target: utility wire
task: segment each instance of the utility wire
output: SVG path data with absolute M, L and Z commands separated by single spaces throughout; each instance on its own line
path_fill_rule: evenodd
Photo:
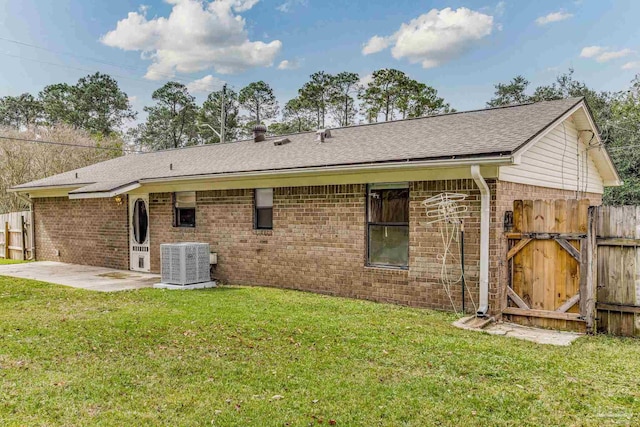
M 104 150 L 125 152 L 132 153 L 143 153 L 142 151 L 132 150 L 124 148 L 110 147 L 88 146 L 83 145 L 51 141 L 35 139 L 15 137 L 0 135 L 0 140 L 11 140 L 36 143 L 63 146 L 83 148 L 90 149 L 97 149 Z
M 139 67 L 118 64 L 96 58 L 76 54 L 71 52 L 51 49 L 45 47 L 8 38 L 0 37 L 0 40 L 6 42 L 41 50 L 51 53 L 55 53 L 102 64 L 122 69 L 133 71 L 145 72 L 147 71 Z M 166 79 L 184 82 L 188 82 L 193 79 L 185 75 L 175 73 L 171 74 L 159 72 L 155 72 L 157 74 L 166 78 Z M 40 60 L 32 59 L 10 54 L 4 52 L 0 52 L 1 53 L 18 58 L 41 62 Z M 122 78 L 130 78 L 151 83 L 149 80 L 144 80 L 130 77 L 120 76 L 115 76 Z M 216 90 L 205 90 L 201 92 L 208 94 L 214 92 Z M 55 65 L 63 67 L 68 67 L 68 66 L 61 64 L 48 63 L 51 65 Z M 227 85 L 237 90 L 235 86 L 227 83 Z M 87 71 L 79 68 L 69 67 L 75 69 Z
M 7 56 L 39 63 L 49 65 L 70 69 L 86 72 L 93 73 L 97 70 L 91 69 L 86 68 L 76 67 L 68 65 L 56 63 L 33 58 L 29 58 L 18 55 L 13 54 L 6 52 L 0 52 L 0 53 Z M 151 81 L 133 77 L 115 74 L 110 74 L 111 76 L 126 79 L 134 80 L 150 84 L 154 83 Z
M 636 128 L 635 129 L 611 124 L 607 122 L 606 126 L 611 127 L 615 129 L 622 130 L 633 133 L 638 133 L 638 132 L 640 129 Z
M 609 150 L 617 150 L 629 148 L 636 148 L 640 147 L 640 144 L 626 144 L 628 145 L 611 146 L 607 146 L 606 149 Z

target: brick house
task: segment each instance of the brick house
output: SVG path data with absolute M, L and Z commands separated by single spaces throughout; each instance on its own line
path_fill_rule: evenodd
M 465 195 L 456 202 L 463 218 L 467 308 L 484 313 L 499 313 L 504 303 L 507 242 L 503 235 L 503 217 L 517 199 L 586 198 L 594 205 L 600 204 L 605 186 L 621 185 L 620 179 L 602 143 L 586 103 L 579 98 L 458 113 L 265 138 L 264 129 L 257 128 L 252 140 L 124 156 L 12 188 L 31 202 L 34 215 L 36 259 L 156 272 L 160 269 L 159 244 L 183 241 L 207 241 L 218 255 L 215 277 L 227 283 L 271 286 L 441 309 L 461 306 L 462 291 L 459 283 L 447 288 L 442 281 L 442 224 L 432 223 L 422 202 L 431 197 L 449 193 Z M 456 255 L 444 261 L 451 277 L 460 277 L 461 264 Z

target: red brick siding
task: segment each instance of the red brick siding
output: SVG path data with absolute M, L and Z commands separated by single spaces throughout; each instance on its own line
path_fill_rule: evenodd
M 478 304 L 480 193 L 472 179 L 464 180 L 432 181 L 411 183 L 410 267 L 409 274 L 411 284 L 418 293 L 418 305 L 452 311 L 452 304 L 460 311 L 462 304 L 462 290 L 461 283 L 450 285 L 448 293 L 441 280 L 442 263 L 439 257 L 443 252 L 444 245 L 442 241 L 441 223 L 428 224 L 425 208 L 421 204 L 425 199 L 444 192 L 453 192 L 467 195 L 465 201 L 459 203 L 467 208 L 467 212 L 463 214 L 465 235 L 464 240 L 465 253 L 466 303 L 466 311 L 473 311 L 474 304 Z M 455 244 L 452 248 L 456 254 L 448 258 L 448 270 L 451 277 L 460 277 L 460 267 L 459 246 Z
M 66 197 L 40 198 L 34 200 L 34 211 L 36 258 L 40 260 L 56 261 L 129 270 L 127 203 L 118 204 L 112 199 L 95 199 L 71 200 Z M 60 255 L 56 256 L 56 249 Z
M 273 230 L 253 230 L 253 190 L 210 191 L 197 193 L 197 223 L 194 229 L 172 227 L 171 196 L 167 193 L 150 195 L 151 253 L 151 269 L 157 272 L 159 268 L 159 244 L 180 241 L 206 241 L 218 255 L 217 277 L 229 283 L 283 287 L 329 294 L 443 309 L 451 309 L 450 300 L 439 281 L 440 265 L 436 259 L 441 240 L 437 225 L 425 226 L 425 210 L 420 204 L 425 198 L 446 190 L 469 193 L 470 220 L 467 226 L 467 264 L 468 284 L 477 302 L 479 193 L 471 180 L 434 182 L 413 182 L 410 189 L 410 270 L 401 270 L 366 267 L 366 185 L 348 185 L 276 188 L 274 192 L 274 211 Z M 452 287 L 453 300 L 460 306 L 460 284 Z
M 151 271 L 159 272 L 159 244 L 182 241 L 207 241 L 218 254 L 217 278 L 230 283 L 282 287 L 336 295 L 448 310 L 454 305 L 461 307 L 461 285 L 452 285 L 448 294 L 440 280 L 441 266 L 439 259 L 443 246 L 438 224 L 428 224 L 422 200 L 443 192 L 457 192 L 469 195 L 463 203 L 468 209 L 465 220 L 465 266 L 468 292 L 467 309 L 473 311 L 472 301 L 478 303 L 480 193 L 472 179 L 410 183 L 410 229 L 409 270 L 401 270 L 366 267 L 366 184 L 275 188 L 274 193 L 274 230 L 253 230 L 253 190 L 228 190 L 197 192 L 196 228 L 177 228 L 172 226 L 171 194 L 150 194 Z M 35 200 L 36 252 L 38 260 L 49 260 L 128 269 L 128 240 L 127 203 L 119 205 L 112 199 L 69 200 L 65 197 Z M 504 305 L 507 279 L 506 262 L 507 243 L 503 233 L 504 212 L 512 209 L 513 201 L 519 199 L 575 198 L 575 192 L 490 180 L 491 197 L 490 276 L 490 312 L 497 315 Z M 455 277 L 459 271 L 459 259 L 449 259 L 450 274 Z M 601 204 L 601 195 L 587 194 L 593 205 Z M 60 250 L 60 256 L 55 256 L 55 249 Z

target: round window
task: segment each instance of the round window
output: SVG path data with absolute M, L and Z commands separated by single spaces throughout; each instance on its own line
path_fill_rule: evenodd
M 137 199 L 134 204 L 132 221 L 134 238 L 137 244 L 141 244 L 145 243 L 147 239 L 148 227 L 148 215 L 145 201 L 142 199 Z

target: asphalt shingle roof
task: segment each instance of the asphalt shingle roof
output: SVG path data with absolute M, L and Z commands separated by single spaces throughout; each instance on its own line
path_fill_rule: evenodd
M 331 137 L 324 143 L 317 142 L 315 132 L 310 132 L 288 135 L 291 143 L 275 146 L 272 138 L 257 143 L 250 140 L 128 155 L 14 187 L 14 189 L 27 189 L 35 187 L 84 186 L 74 192 L 88 192 L 109 191 L 143 179 L 160 178 L 174 178 L 200 175 L 279 170 L 301 168 L 460 157 L 477 157 L 511 153 L 541 132 L 579 102 L 581 97 L 561 100 L 433 116 L 421 118 L 331 129 Z

